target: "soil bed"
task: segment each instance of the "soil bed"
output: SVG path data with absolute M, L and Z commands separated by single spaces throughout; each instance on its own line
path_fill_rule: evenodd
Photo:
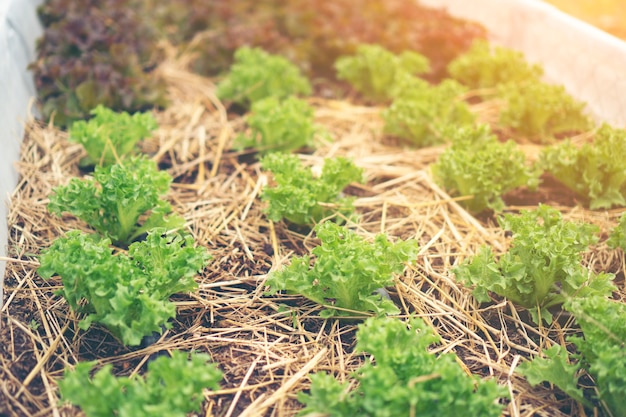
M 203 416 L 293 416 L 300 407 L 295 395 L 308 387 L 307 373 L 327 370 L 343 380 L 364 361 L 362 356 L 353 353 L 356 322 L 320 319 L 318 314 L 322 307 L 293 295 L 264 296 L 264 283 L 267 273 L 287 263 L 290 256 L 305 254 L 317 243 L 311 234 L 266 220 L 259 194 L 268 179 L 252 157 L 230 151 L 231 139 L 245 127 L 239 118 L 228 116 L 222 104 L 215 98 L 212 80 L 192 74 L 174 59 L 159 67 L 167 81 L 171 107 L 155 113 L 160 127 L 153 137 L 142 144 L 144 150 L 176 179 L 168 196 L 176 211 L 183 215 L 196 242 L 207 247 L 214 259 L 197 279 L 200 286 L 198 293 L 175 296 L 178 312 L 174 326 L 153 345 L 143 349 L 126 349 L 98 325 L 87 331 L 77 331 L 77 320 L 61 297 L 54 293 L 61 283 L 58 277 L 47 282 L 36 274 L 37 254 L 57 237 L 72 229 L 87 230 L 84 224 L 69 216 L 60 219 L 47 212 L 47 199 L 53 187 L 67 182 L 70 177 L 83 175 L 76 166 L 84 154 L 80 146 L 67 142 L 65 132 L 34 122 L 29 123 L 17 168 L 22 178 L 11 198 L 6 294 L 0 320 L 0 416 L 79 416 L 79 410 L 59 404 L 55 381 L 62 376 L 63 368 L 79 361 L 98 359 L 100 364 L 112 363 L 118 375 L 140 373 L 153 353 L 178 349 L 209 352 L 225 374 L 219 391 L 207 395 Z M 501 299 L 487 305 L 477 305 L 469 290 L 456 282 L 450 268 L 485 244 L 500 252 L 506 249 L 507 239 L 491 213 L 472 217 L 432 181 L 428 168 L 444 148 L 409 149 L 390 142 L 380 134 L 383 125 L 376 108 L 312 97 L 309 101 L 316 109 L 316 121 L 330 132 L 335 141 L 321 144 L 313 154 L 301 154 L 302 161 L 317 166 L 328 156 L 346 156 L 365 169 L 367 184 L 349 188 L 348 193 L 359 196 L 355 203 L 361 218 L 352 226 L 367 238 L 384 231 L 393 239 L 416 238 L 421 245 L 417 262 L 408 268 L 389 292 L 404 316 L 414 313 L 432 325 L 443 340 L 434 352 L 455 352 L 469 372 L 496 379 L 509 388 L 511 397 L 503 416 L 585 416 L 574 401 L 549 386 L 533 388 L 513 371 L 520 360 L 544 348 L 548 339 L 559 343 L 574 332 L 571 319 L 558 313 L 551 328 L 531 326 L 526 312 Z M 560 208 L 566 218 L 595 223 L 605 232 L 615 225 L 621 210 L 591 212 L 575 205 L 575 199 L 555 182 L 546 180 L 537 192 L 521 190 L 506 196 L 510 212 L 544 203 Z M 620 298 L 625 299 L 623 253 L 601 245 L 585 256 L 589 269 L 615 273 Z

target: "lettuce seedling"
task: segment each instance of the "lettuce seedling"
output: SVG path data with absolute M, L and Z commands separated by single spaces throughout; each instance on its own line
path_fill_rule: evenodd
M 419 53 L 411 51 L 406 51 L 401 54 L 396 55 L 379 45 L 363 44 L 357 47 L 356 54 L 351 56 L 343 56 L 337 59 L 335 66 L 338 79 L 347 81 L 359 92 L 365 97 L 377 102 L 385 102 L 395 97 L 397 84 L 404 76 L 409 75 L 415 76 L 428 72 L 430 68 L 428 59 Z
M 349 380 L 342 382 L 325 373 L 312 374 L 310 393 L 300 392 L 297 399 L 306 406 L 300 411 L 299 416 L 351 417 L 355 416 L 374 417 L 405 416 L 436 417 L 456 417 L 462 415 L 488 417 L 500 417 L 503 407 L 498 400 L 507 396 L 506 389 L 492 380 L 483 380 L 475 376 L 471 376 L 458 364 L 456 354 L 447 353 L 437 356 L 428 350 L 430 345 L 438 342 L 439 338 L 430 327 L 418 318 L 411 318 L 408 325 L 397 319 L 380 317 L 368 319 L 358 326 L 356 352 L 369 354 L 365 364 L 355 371 Z
M 552 319 L 548 307 L 561 304 L 569 297 L 582 297 L 594 294 L 607 295 L 613 291 L 614 287 L 611 282 L 613 275 L 605 273 L 595 274 L 583 267 L 581 253 L 598 240 L 598 227 L 592 224 L 568 222 L 563 220 L 560 212 L 553 208 L 545 205 L 539 205 L 538 209 L 531 211 L 523 211 L 518 216 L 506 215 L 498 219 L 502 228 L 513 233 L 510 250 L 496 259 L 489 246 L 482 247 L 478 254 L 455 268 L 454 273 L 460 281 L 474 286 L 473 294 L 479 302 L 490 301 L 489 290 L 513 302 L 529 309 L 534 321 L 539 322 L 539 315 L 549 323 Z
M 191 412 L 199 412 L 204 398 L 203 389 L 217 390 L 222 377 L 222 373 L 207 354 L 173 351 L 170 357 L 162 356 L 149 363 L 147 372 L 142 376 L 135 375 L 130 377 L 123 376 L 117 377 L 112 374 L 112 365 L 106 364 L 91 377 L 92 370 L 97 365 L 95 361 L 78 363 L 73 370 L 66 369 L 63 378 L 58 383 L 62 401 L 71 403 L 80 407 L 87 417 L 134 417 L 138 416 L 151 417 L 185 417 Z
M 302 148 L 313 146 L 313 139 L 317 129 L 314 123 L 314 110 L 307 102 L 292 96 L 281 101 L 276 97 L 269 97 L 252 104 L 251 112 L 245 119 L 251 131 L 249 135 L 242 134 L 236 137 L 234 144 L 235 148 L 241 150 L 251 147 L 261 154 L 274 151 L 288 152 Z
M 594 378 L 596 382 L 600 399 L 604 400 L 614 416 L 626 416 L 626 408 L 626 353 L 624 347 L 626 343 L 626 304 L 599 296 L 576 298 L 568 301 L 564 306 L 567 310 L 573 313 L 584 335 L 570 338 L 574 343 L 582 355 L 582 364 Z
M 162 327 L 169 327 L 168 320 L 176 315 L 175 306 L 167 300 L 174 293 L 193 291 L 197 288 L 194 277 L 206 264 L 210 257 L 204 248 L 193 246 L 193 240 L 189 235 L 167 234 L 165 229 L 154 229 L 148 233 L 146 240 L 131 244 L 127 253 L 113 254 L 109 240 L 77 231 L 70 231 L 63 237 L 57 239 L 40 256 L 39 275 L 46 280 L 58 274 L 62 279 L 63 287 L 59 292 L 65 299 L 73 311 L 85 314 L 78 326 L 85 331 L 93 323 L 103 324 L 124 344 L 130 346 L 139 345 L 143 337 L 155 332 L 162 333 Z
M 431 166 L 431 171 L 436 181 L 453 195 L 473 197 L 459 202 L 474 214 L 489 208 L 500 212 L 504 207 L 503 194 L 518 187 L 525 186 L 534 189 L 538 184 L 539 171 L 530 167 L 526 162 L 525 155 L 512 140 L 502 144 L 491 132 L 487 124 L 475 127 L 467 127 L 459 129 L 451 136 L 452 144 L 439 158 L 437 162 Z
M 517 84 L 529 82 L 539 82 L 543 74 L 542 66 L 529 64 L 522 53 L 511 49 L 497 46 L 492 46 L 485 40 L 477 40 L 467 52 L 458 56 L 447 67 L 450 77 L 472 89 L 478 89 L 493 88 L 506 83 L 513 83 Z
M 284 57 L 270 54 L 259 48 L 240 47 L 235 53 L 234 61 L 228 74 L 217 86 L 217 96 L 223 100 L 229 100 L 247 107 L 260 100 L 269 97 L 275 97 L 281 100 L 293 95 L 310 95 L 312 90 L 309 81 L 302 75 L 297 67 Z
M 88 155 L 81 164 L 86 166 L 98 164 L 103 165 L 111 165 L 134 153 L 136 144 L 158 127 L 156 121 L 151 113 L 136 113 L 132 115 L 125 112 L 118 113 L 101 105 L 99 105 L 89 113 L 94 117 L 88 121 L 78 121 L 72 124 L 68 132 L 70 141 L 82 144 Z
M 624 161 L 626 157 L 626 130 L 611 127 L 605 124 L 596 132 L 593 143 L 587 143 L 579 147 L 568 141 L 544 149 L 540 156 L 540 163 L 543 168 L 550 173 L 560 182 L 580 196 L 592 209 L 609 208 L 615 206 L 626 206 L 626 169 L 624 169 Z
M 172 207 L 166 200 L 161 200 L 161 196 L 167 193 L 172 179 L 166 172 L 158 170 L 155 162 L 144 158 L 132 157 L 120 164 L 96 168 L 92 179 L 83 180 L 76 178 L 71 179 L 67 185 L 55 187 L 48 206 L 49 211 L 60 216 L 64 212 L 68 212 L 85 222 L 103 236 L 110 238 L 117 245 L 128 245 L 137 237 L 156 227 L 164 227 L 168 229 L 177 229 L 183 226 L 184 220 L 180 215 L 172 214 Z
M 260 198 L 268 204 L 265 211 L 269 219 L 273 221 L 279 221 L 284 218 L 292 223 L 300 225 L 312 225 L 333 214 L 341 214 L 348 217 L 354 210 L 352 197 L 339 197 L 342 190 L 352 182 L 362 182 L 363 178 L 362 169 L 355 166 L 351 160 L 341 157 L 326 159 L 320 176 L 316 178 L 311 169 L 303 167 L 298 157 L 294 155 L 278 153 L 271 153 L 261 158 L 261 165 L 263 169 L 271 171 L 276 185 L 272 187 L 265 187 Z
M 534 385 L 543 382 L 548 382 L 555 385 L 575 399 L 586 405 L 591 406 L 577 385 L 579 370 L 584 369 L 592 376 L 596 383 L 598 396 L 606 405 L 611 412 L 606 415 L 619 416 L 626 416 L 626 404 L 624 400 L 626 393 L 626 355 L 623 347 L 626 342 L 626 304 L 600 296 L 571 298 L 563 306 L 573 314 L 582 331 L 582 335 L 568 338 L 578 348 L 579 354 L 569 355 L 567 350 L 557 345 L 546 351 L 546 358 L 536 358 L 529 362 L 521 364 L 518 370 L 527 377 L 529 382 Z M 578 362 L 572 363 L 572 358 Z
M 350 230 L 331 222 L 325 222 L 317 225 L 314 230 L 322 243 L 311 251 L 315 257 L 314 264 L 310 266 L 311 257 L 307 256 L 293 258 L 290 265 L 282 270 L 270 273 L 266 283 L 269 287 L 268 295 L 284 289 L 290 293 L 299 294 L 326 307 L 320 314 L 321 317 L 348 316 L 356 314 L 373 312 L 377 315 L 388 314 L 397 314 L 399 309 L 389 300 L 374 292 L 380 288 L 393 285 L 394 275 L 403 272 L 406 262 L 412 262 L 417 255 L 418 245 L 415 240 L 399 241 L 392 244 L 384 234 L 377 235 L 372 243 Z
M 465 102 L 460 99 L 461 95 L 466 92 L 466 88 L 454 80 L 444 80 L 441 84 L 434 86 L 429 85 L 422 80 L 415 77 L 405 77 L 397 89 L 403 93 L 398 95 L 388 109 L 383 111 L 382 116 L 385 122 L 384 131 L 385 133 L 402 139 L 417 147 L 425 147 L 443 143 L 447 141 L 449 132 L 461 126 L 473 125 L 475 117 Z
M 499 125 L 513 129 L 518 133 L 523 135 L 530 141 L 538 143 L 549 143 L 554 141 L 556 135 L 587 131 L 593 128 L 593 122 L 585 112 L 585 103 L 576 100 L 566 92 L 563 86 L 546 84 L 541 81 L 521 84 L 513 83 L 504 84 L 498 87 L 498 95 L 507 103 L 500 113 Z

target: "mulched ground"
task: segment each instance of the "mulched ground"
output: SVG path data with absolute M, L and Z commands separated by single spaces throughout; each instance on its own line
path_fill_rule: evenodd
M 176 179 L 168 196 L 198 244 L 207 247 L 214 259 L 198 278 L 199 292 L 174 296 L 179 311 L 173 326 L 153 345 L 144 349 L 125 348 L 99 326 L 79 332 L 76 318 L 56 291 L 60 285 L 60 279 L 43 280 L 36 274 L 38 252 L 70 229 L 87 230 L 85 225 L 70 216 L 58 218 L 46 212 L 47 198 L 53 188 L 80 174 L 77 163 L 84 155 L 80 146 L 67 142 L 66 133 L 34 121 L 29 123 L 17 168 L 22 178 L 11 197 L 8 253 L 4 303 L 0 319 L 0 416 L 76 416 L 79 410 L 59 403 L 56 382 L 65 368 L 79 361 L 97 359 L 101 365 L 111 363 L 119 376 L 140 373 L 154 352 L 193 349 L 210 353 L 225 374 L 219 391 L 206 393 L 203 416 L 293 416 L 300 407 L 295 394 L 308 388 L 308 374 L 317 371 L 331 372 L 342 380 L 362 363 L 363 357 L 353 353 L 356 322 L 319 319 L 321 307 L 295 295 L 264 296 L 264 283 L 268 272 L 286 264 L 291 256 L 305 254 L 317 244 L 311 233 L 265 219 L 259 193 L 269 179 L 252 156 L 230 151 L 231 139 L 245 128 L 241 118 L 228 113 L 215 96 L 212 80 L 189 73 L 177 60 L 168 60 L 159 69 L 167 79 L 172 106 L 155 114 L 161 128 L 142 145 L 144 150 Z M 496 297 L 493 303 L 478 305 L 468 289 L 457 283 L 449 269 L 487 243 L 497 252 L 505 251 L 509 241 L 491 213 L 473 217 L 432 181 L 428 167 L 445 148 L 410 149 L 383 137 L 379 109 L 342 101 L 311 98 L 318 123 L 330 132 L 334 142 L 320 142 L 315 153 L 299 155 L 309 166 L 321 165 L 325 157 L 346 156 L 365 169 L 367 184 L 351 186 L 347 192 L 358 197 L 356 204 L 359 220 L 349 226 L 368 239 L 383 231 L 393 239 L 417 238 L 421 248 L 416 262 L 408 266 L 389 292 L 404 316 L 417 315 L 433 326 L 442 339 L 433 352 L 455 352 L 467 371 L 499 380 L 511 393 L 503 416 L 587 416 L 573 401 L 549 385 L 532 388 L 513 371 L 520 361 L 573 334 L 572 319 L 560 311 L 551 327 L 531 325 L 526 311 Z M 590 212 L 577 205 L 576 198 L 548 176 L 538 191 L 519 190 L 506 196 L 509 211 L 532 208 L 541 202 L 559 207 L 566 219 L 593 222 L 605 232 L 616 224 L 620 210 Z M 625 299 L 623 253 L 599 244 L 584 257 L 589 269 L 616 273 L 621 299 Z M 530 157 L 536 153 L 536 147 L 528 147 Z

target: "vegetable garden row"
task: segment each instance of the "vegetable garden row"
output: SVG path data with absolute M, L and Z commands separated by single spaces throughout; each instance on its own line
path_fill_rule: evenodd
M 544 83 L 541 68 L 527 63 L 519 53 L 487 43 L 479 27 L 405 1 L 365 2 L 363 16 L 376 16 L 364 27 L 358 17 L 345 15 L 349 1 L 313 6 L 299 2 L 187 2 L 192 15 L 147 1 L 98 0 L 79 5 L 50 0 L 39 11 L 46 28 L 34 69 L 46 122 L 29 122 L 19 165 L 21 181 L 11 199 L 9 261 L 0 336 L 9 342 L 0 351 L 2 384 L 0 415 L 113 415 L 253 415 L 404 416 L 408 415 L 547 416 L 626 415 L 622 399 L 626 392 L 624 257 L 626 246 L 626 173 L 621 162 L 626 154 L 626 129 L 596 124 L 562 87 Z M 191 33 L 172 29 L 189 17 Z M 435 16 L 437 28 L 422 23 Z M 385 30 L 390 16 L 398 25 Z

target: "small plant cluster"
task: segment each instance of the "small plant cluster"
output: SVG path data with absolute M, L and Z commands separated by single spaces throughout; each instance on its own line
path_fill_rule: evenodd
M 488 290 L 529 309 L 535 322 L 539 323 L 542 319 L 549 323 L 553 320 L 549 307 L 561 304 L 571 297 L 585 297 L 595 295 L 609 296 L 615 288 L 611 282 L 613 275 L 604 273 L 595 274 L 583 267 L 581 253 L 598 241 L 596 226 L 585 223 L 576 223 L 564 221 L 559 211 L 549 206 L 541 205 L 535 210 L 522 211 L 520 215 L 504 215 L 498 219 L 501 227 L 505 230 L 512 232 L 511 248 L 497 259 L 489 246 L 483 246 L 478 254 L 454 269 L 457 279 L 474 287 L 473 293 L 476 299 L 481 302 L 490 301 Z
M 90 112 L 99 104 L 118 111 L 136 112 L 157 106 L 165 106 L 165 83 L 150 68 L 154 66 L 157 57 L 155 35 L 143 21 L 137 7 L 138 0 L 93 0 L 77 2 L 66 0 L 47 0 L 38 12 L 46 28 L 37 46 L 37 60 L 29 66 L 33 72 L 43 115 L 47 119 L 52 118 L 57 126 L 65 127 L 75 121 L 89 118 Z
M 401 241 L 392 244 L 384 234 L 377 235 L 373 242 L 368 242 L 354 232 L 342 226 L 327 221 L 316 226 L 314 230 L 321 243 L 311 251 L 316 260 L 311 268 L 309 256 L 292 258 L 291 263 L 287 268 L 270 274 L 266 283 L 269 287 L 268 295 L 284 290 L 290 293 L 300 294 L 326 307 L 319 315 L 322 317 L 363 315 L 372 312 L 377 315 L 397 314 L 399 311 L 392 301 L 375 292 L 379 289 L 392 285 L 394 281 L 394 274 L 402 273 L 406 262 L 411 262 L 417 255 L 417 242 L 413 240 Z
M 259 48 L 242 47 L 236 51 L 234 63 L 225 77 L 218 85 L 217 94 L 220 99 L 233 101 L 247 108 L 251 105 L 251 113 L 245 118 L 250 130 L 250 134 L 241 134 L 236 138 L 233 146 L 240 150 L 252 148 L 260 154 L 271 152 L 287 152 L 306 147 L 312 147 L 316 129 L 313 122 L 314 110 L 307 102 L 297 97 L 297 95 L 308 95 L 312 92 L 309 82 L 292 63 L 282 56 L 272 55 Z
M 479 89 L 485 97 L 493 96 L 504 101 L 505 106 L 500 113 L 499 125 L 510 128 L 534 142 L 543 143 L 553 142 L 556 136 L 589 130 L 594 125 L 584 111 L 585 104 L 577 101 L 567 93 L 562 86 L 546 84 L 541 79 L 544 70 L 537 65 L 532 65 L 526 62 L 522 54 L 502 47 L 494 47 L 485 41 L 477 41 L 468 52 L 458 57 L 449 64 L 448 71 L 452 78 L 473 89 Z
M 151 114 L 116 113 L 106 108 L 98 107 L 93 110 L 94 118 L 87 122 L 77 121 L 70 130 L 70 139 L 84 145 L 90 163 L 97 163 L 91 179 L 72 178 L 68 184 L 54 188 L 48 206 L 50 212 L 60 216 L 69 213 L 87 223 L 94 233 L 72 230 L 57 239 L 40 254 L 39 275 L 46 280 L 58 275 L 64 285 L 59 291 L 73 312 L 80 315 L 79 328 L 86 331 L 94 322 L 105 326 L 125 346 L 137 346 L 155 334 L 160 334 L 172 325 L 168 321 L 177 315 L 175 305 L 168 299 L 175 293 L 194 291 L 197 287 L 194 277 L 212 259 L 204 247 L 196 247 L 192 237 L 182 229 L 184 221 L 162 197 L 168 192 L 172 178 L 144 155 L 132 156 L 135 144 L 157 126 Z M 114 377 L 110 372 L 110 365 L 100 369 L 91 380 L 89 374 L 95 363 L 80 363 L 59 382 L 62 398 L 80 406 L 89 417 L 145 415 L 149 416 L 172 415 L 183 416 L 192 411 L 198 411 L 203 400 L 202 389 L 210 387 L 216 388 L 222 373 L 210 363 L 208 355 L 194 354 L 189 361 L 184 353 L 176 352 L 170 358 L 160 357 L 149 365 L 145 378 Z
M 191 412 L 200 412 L 204 389 L 218 389 L 222 374 L 212 362 L 208 355 L 200 353 L 189 354 L 174 350 L 170 357 L 159 357 L 148 364 L 148 369 L 144 376 L 116 377 L 111 373 L 112 368 L 110 364 L 102 367 L 91 377 L 95 362 L 78 363 L 72 371 L 66 369 L 63 379 L 58 382 L 62 400 L 68 401 L 79 406 L 88 417 L 108 417 L 112 416 L 129 417 L 141 416 L 150 417 L 170 416 L 175 417 L 185 417 Z
M 356 167 L 352 161 L 342 157 L 326 159 L 319 176 L 315 176 L 311 169 L 303 167 L 298 156 L 278 153 L 274 153 L 264 156 L 261 160 L 261 167 L 272 173 L 275 186 L 265 187 L 261 196 L 263 201 L 267 202 L 266 214 L 271 221 L 278 221 L 285 219 L 297 225 L 313 225 L 320 222 L 327 217 L 336 216 L 349 217 L 354 211 L 353 202 L 354 198 L 350 197 L 340 196 L 345 187 L 354 182 L 362 182 L 363 178 L 362 169 Z
M 523 211 L 519 216 L 507 215 L 499 219 L 501 227 L 513 233 L 510 249 L 497 259 L 489 247 L 482 247 L 478 254 L 454 269 L 457 279 L 474 287 L 474 295 L 479 302 L 490 301 L 489 290 L 518 305 L 528 308 L 534 322 L 552 322 L 552 313 L 549 308 L 559 305 L 572 314 L 583 334 L 568 338 L 580 354 L 570 354 L 566 347 L 555 344 L 533 359 L 520 365 L 517 371 L 527 378 L 531 386 L 546 382 L 553 384 L 585 406 L 591 405 L 579 386 L 580 370 L 584 370 L 596 380 L 598 398 L 605 402 L 612 416 L 623 415 L 626 409 L 622 400 L 626 392 L 626 357 L 624 353 L 626 309 L 625 305 L 609 298 L 616 289 L 612 281 L 615 275 L 603 272 L 596 274 L 581 265 L 581 252 L 598 242 L 598 228 L 592 224 L 565 222 L 555 208 L 540 205 L 535 211 Z M 607 243 L 610 247 L 625 247 L 623 239 L 626 216 L 622 216 L 618 225 L 610 231 Z
M 476 127 L 461 128 L 449 136 L 453 143 L 440 156 L 435 164 L 431 165 L 431 172 L 436 181 L 452 194 L 473 197 L 460 203 L 473 213 L 478 213 L 488 208 L 500 213 L 505 205 L 501 196 L 507 192 L 522 186 L 532 189 L 536 188 L 539 182 L 539 171 L 527 164 L 525 155 L 517 146 L 515 142 L 509 140 L 505 143 L 500 142 L 487 125 L 480 125 Z
M 358 326 L 356 351 L 368 355 L 365 363 L 342 383 L 327 373 L 312 374 L 310 393 L 300 393 L 298 399 L 306 406 L 298 415 L 303 416 L 322 415 L 336 417 L 365 416 L 371 417 L 394 416 L 455 416 L 464 415 L 490 417 L 500 416 L 503 408 L 497 401 L 507 396 L 505 389 L 492 380 L 484 380 L 468 375 L 459 365 L 453 352 L 436 356 L 428 350 L 430 345 L 438 342 L 439 338 L 424 321 L 414 317 L 407 323 L 390 318 L 368 318 Z

